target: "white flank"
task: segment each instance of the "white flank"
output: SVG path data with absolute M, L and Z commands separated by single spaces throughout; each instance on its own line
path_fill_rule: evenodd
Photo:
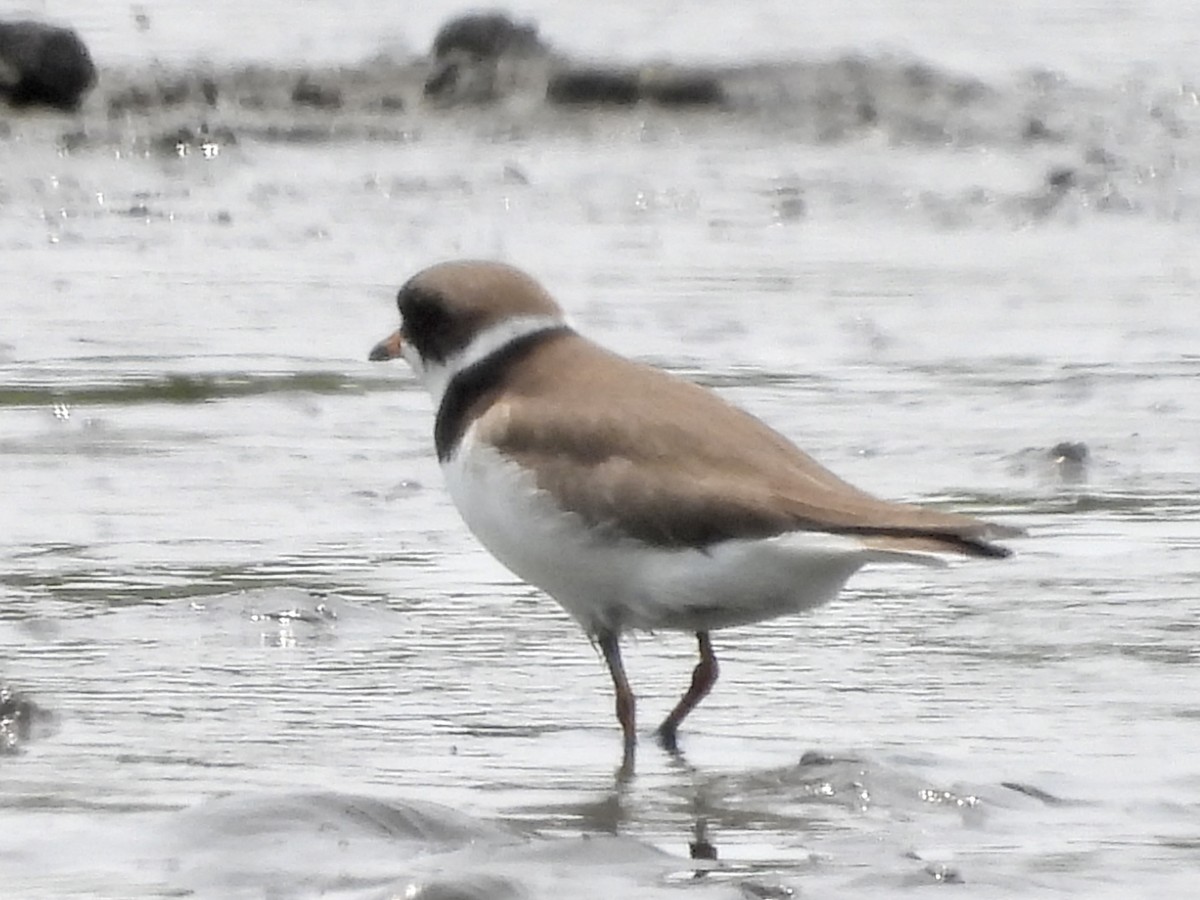
M 796 532 L 770 539 L 727 541 L 704 550 L 655 548 L 641 541 L 615 539 L 588 527 L 579 516 L 562 510 L 548 492 L 537 489 L 533 474 L 488 445 L 476 440 L 474 425 L 467 430 L 454 455 L 442 465 L 449 492 L 469 528 L 498 560 L 522 579 L 550 594 L 591 636 L 607 631 L 671 629 L 697 631 L 741 625 L 813 608 L 833 600 L 852 573 L 868 562 L 887 561 L 939 564 L 928 555 L 871 550 L 854 538 L 817 532 Z

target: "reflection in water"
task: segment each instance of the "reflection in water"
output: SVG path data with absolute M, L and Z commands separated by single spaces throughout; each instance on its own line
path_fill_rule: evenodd
M 806 751 L 795 764 L 739 771 L 706 772 L 689 764 L 681 753 L 672 754 L 665 770 L 656 772 L 646 783 L 619 770 L 611 789 L 588 801 L 521 808 L 521 821 L 540 833 L 607 833 L 650 838 L 656 845 L 681 848 L 695 865 L 686 870 L 690 880 L 738 885 L 746 896 L 792 897 L 797 885 L 771 876 L 773 865 L 747 864 L 742 846 L 750 834 L 755 841 L 772 840 L 789 866 L 807 869 L 813 846 L 826 846 L 820 857 L 875 853 L 891 857 L 887 867 L 895 871 L 896 884 L 959 883 L 966 879 L 959 866 L 906 843 L 903 834 L 923 835 L 944 827 L 985 828 L 991 816 L 1013 813 L 1013 790 L 1043 806 L 1051 795 L 1035 787 L 1000 784 L 964 791 L 931 784 L 920 774 L 869 757 Z M 722 835 L 728 836 L 733 850 L 726 860 L 721 851 Z M 896 834 L 895 823 L 908 823 Z M 676 876 L 686 869 L 677 861 Z

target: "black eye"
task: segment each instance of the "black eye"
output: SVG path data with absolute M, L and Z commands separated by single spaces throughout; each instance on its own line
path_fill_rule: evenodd
M 418 288 L 407 286 L 402 288 L 397 298 L 404 335 L 424 360 L 439 363 L 444 362 L 451 349 L 453 328 L 451 318 L 440 295 Z

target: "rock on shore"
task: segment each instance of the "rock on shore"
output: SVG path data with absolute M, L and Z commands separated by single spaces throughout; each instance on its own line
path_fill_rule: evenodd
M 97 73 L 89 51 L 77 33 L 73 30 L 30 20 L 0 22 L 0 97 L 15 107 L 43 106 L 70 112 L 78 108 L 84 95 L 96 84 Z

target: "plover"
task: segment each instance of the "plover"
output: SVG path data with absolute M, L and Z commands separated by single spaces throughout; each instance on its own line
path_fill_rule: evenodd
M 449 492 L 467 526 L 500 563 L 556 600 L 599 648 L 611 672 L 628 761 L 636 743 L 635 698 L 623 668 L 619 642 L 626 631 L 680 630 L 695 634 L 700 657 L 688 689 L 656 730 L 661 744 L 675 750 L 678 726 L 712 688 L 719 672 L 710 632 L 812 609 L 833 599 L 853 573 L 870 562 L 934 562 L 943 554 L 1000 559 L 1011 552 L 991 541 L 1020 531 L 962 515 L 879 499 L 838 478 L 769 426 L 701 386 L 610 352 L 574 331 L 551 295 L 533 278 L 512 266 L 489 261 L 451 261 L 429 267 L 406 281 L 397 296 L 402 327 L 371 350 L 371 361 L 404 357 L 429 392 L 435 409 L 434 444 Z

